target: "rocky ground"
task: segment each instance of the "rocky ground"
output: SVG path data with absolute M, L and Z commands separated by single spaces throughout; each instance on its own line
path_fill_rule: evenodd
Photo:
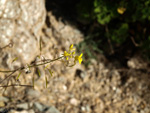
M 20 77 L 17 83 L 26 84 L 32 84 L 32 79 L 34 75 L 35 79 L 34 88 L 26 87 L 8 87 L 5 91 L 5 88 L 1 88 L 0 105 L 0 112 L 3 113 L 150 113 L 150 69 L 150 64 L 146 61 L 136 55 L 130 58 L 127 62 L 127 68 L 124 68 L 119 61 L 115 60 L 112 62 L 104 56 L 99 54 L 97 55 L 98 59 L 97 60 L 91 59 L 91 64 L 86 67 L 82 64 L 82 65 L 77 64 L 76 66 L 72 67 L 65 67 L 61 62 L 57 62 L 53 63 L 50 67 L 54 71 L 54 75 L 50 76 L 48 72 L 44 70 L 43 66 L 38 67 L 34 70 L 31 70 L 31 73 L 27 74 L 23 73 Z M 47 12 L 47 22 L 44 27 L 42 31 L 42 50 L 41 55 L 45 58 L 53 59 L 63 53 L 64 50 L 68 48 L 70 44 L 77 44 L 83 40 L 83 35 L 75 26 L 56 18 L 51 12 Z M 48 78 L 48 84 L 47 88 L 45 88 L 45 74 Z M 41 76 L 42 77 L 38 77 L 37 69 L 40 70 Z M 11 83 L 17 82 L 12 80 Z M 83 63 L 87 61 L 84 59 Z

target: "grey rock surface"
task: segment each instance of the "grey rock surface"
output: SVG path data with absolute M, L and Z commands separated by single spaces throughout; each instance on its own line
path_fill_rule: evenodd
M 44 108 L 39 102 L 35 102 L 34 105 L 36 109 L 39 109 L 37 110 L 41 112 L 45 109 Z
M 60 111 L 53 106 L 49 108 L 46 112 L 47 113 L 60 113 Z
M 2 67 L 5 68 L 14 69 L 15 66 L 20 66 L 23 62 L 23 64 L 30 63 L 37 54 L 38 52 L 38 41 L 40 36 L 40 32 L 45 22 L 46 13 L 45 8 L 45 1 L 43 0 L 0 0 L 0 48 L 1 48 L 7 45 L 11 42 L 13 42 L 13 47 L 10 49 L 5 48 L 4 50 L 0 52 L 0 65 L 2 69 Z M 18 62 L 16 62 L 11 65 L 10 64 L 10 63 L 14 57 L 18 57 Z
M 21 103 L 16 106 L 17 108 L 26 109 L 27 111 L 28 107 L 28 103 Z
M 9 99 L 3 96 L 0 96 L 0 101 L 7 102 L 9 101 Z
M 37 98 L 41 95 L 40 94 L 37 90 L 32 89 L 28 89 L 26 92 L 27 96 L 30 98 Z

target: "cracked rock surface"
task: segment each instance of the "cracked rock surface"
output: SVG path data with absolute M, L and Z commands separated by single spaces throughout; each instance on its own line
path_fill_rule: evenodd
M 41 30 L 45 22 L 46 15 L 45 4 L 44 0 L 0 0 L 0 48 L 4 47 L 10 43 L 12 43 L 13 44 L 12 49 L 6 48 L 5 47 L 5 51 L 0 52 L 0 64 L 6 64 L 4 65 L 0 65 L 0 67 L 6 67 L 10 69 L 12 69 L 16 66 L 21 66 L 21 64 L 23 64 L 30 63 L 35 57 L 38 53 L 38 41 L 41 34 L 40 33 Z M 10 62 L 16 57 L 18 57 L 18 62 L 17 60 L 15 64 L 10 65 Z M 4 63 L 2 63 L 3 61 L 4 59 Z

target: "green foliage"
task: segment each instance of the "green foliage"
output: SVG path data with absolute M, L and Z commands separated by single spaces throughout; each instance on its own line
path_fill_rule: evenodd
M 97 39 L 90 37 L 90 42 L 95 41 L 96 43 L 100 40 L 104 44 L 108 38 L 111 42 L 113 47 L 118 46 L 123 46 L 121 45 L 130 42 L 128 41 L 132 42 L 135 47 L 137 47 L 131 38 L 132 36 L 135 42 L 139 45 L 138 47 L 142 48 L 143 52 L 145 53 L 149 53 L 150 47 L 150 41 L 149 36 L 150 38 L 150 32 L 147 32 L 150 30 L 149 25 L 150 27 L 150 0 L 128 0 L 130 1 L 124 0 L 97 0 L 80 0 L 80 1 L 77 8 L 78 15 L 81 20 L 84 20 L 89 22 L 87 23 L 93 24 L 97 23 L 97 26 L 99 26 L 99 28 L 95 27 L 93 31 L 90 31 L 90 35 L 93 34 L 98 33 L 100 34 Z M 93 48 L 97 47 L 98 44 L 93 44 Z M 89 56 L 91 55 L 88 52 Z M 89 35 L 87 32 L 87 36 Z M 89 32 L 89 30 L 86 31 Z M 97 32 L 94 31 L 98 30 L 97 31 Z M 106 40 L 103 39 L 105 38 Z
M 17 80 L 18 80 L 21 74 L 21 72 L 20 72 L 16 79 Z
M 96 59 L 96 54 L 94 53 L 102 53 L 102 51 L 103 50 L 99 49 L 99 45 L 101 44 L 101 40 L 100 40 L 97 42 L 94 41 L 94 38 L 98 36 L 96 35 L 98 35 L 100 34 L 96 34 L 94 35 L 90 35 L 86 37 L 85 36 L 85 40 L 79 44 L 77 46 L 78 51 L 82 52 L 81 51 L 84 53 L 83 59 L 85 66 L 89 66 L 87 65 L 90 64 L 91 57 L 93 59 Z M 86 58 L 86 62 L 85 60 Z
M 116 28 L 113 29 L 110 37 L 111 37 L 111 40 L 119 44 L 123 43 L 126 39 L 128 36 L 128 29 L 129 27 L 127 23 L 121 23 L 121 25 L 118 25 L 119 27 L 115 29 Z
M 94 11 L 93 11 L 96 16 L 97 20 L 99 23 L 104 25 L 105 24 L 109 23 L 111 20 L 112 19 L 117 15 L 115 14 L 117 14 L 115 10 L 113 10 L 117 7 L 112 3 L 110 2 L 106 2 L 101 0 L 94 0 Z

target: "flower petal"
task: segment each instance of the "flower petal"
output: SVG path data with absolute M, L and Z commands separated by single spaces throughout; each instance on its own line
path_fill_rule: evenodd
M 70 49 L 74 48 L 73 47 L 73 44 L 71 44 L 69 48 Z
M 80 65 L 82 61 L 82 58 L 80 58 L 78 59 L 79 63 Z
M 79 57 L 81 58 L 83 55 L 83 53 L 81 53 Z

